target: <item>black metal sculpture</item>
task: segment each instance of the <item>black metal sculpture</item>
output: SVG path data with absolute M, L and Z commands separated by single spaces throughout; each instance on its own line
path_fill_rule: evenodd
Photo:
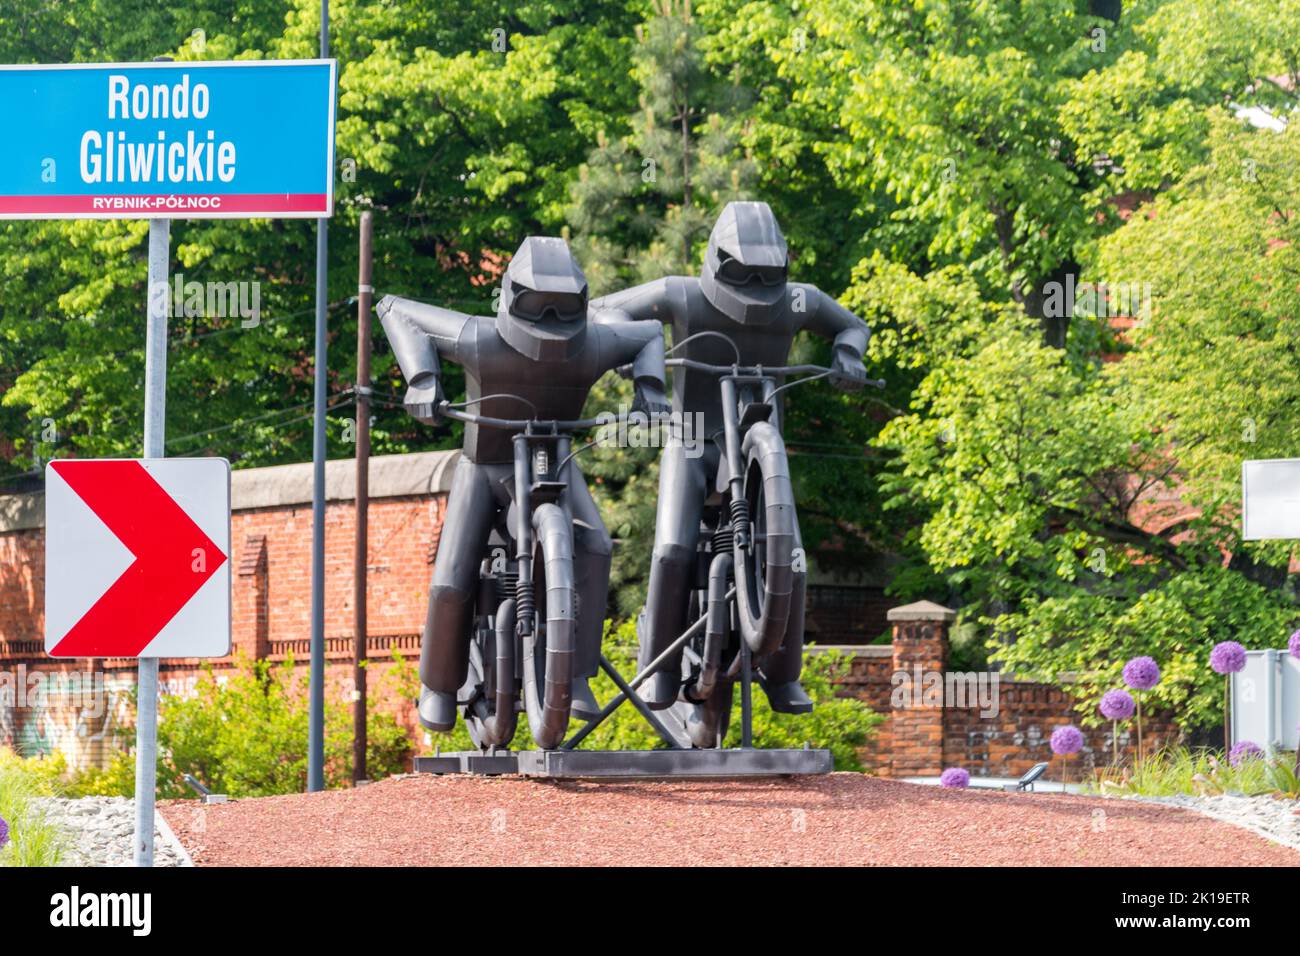
M 870 333 L 865 323 L 813 285 L 789 282 L 787 244 L 767 203 L 734 201 L 723 210 L 711 234 L 701 277 L 668 277 L 592 301 L 599 323 L 654 319 L 673 329 L 674 413 L 703 416 L 704 453 L 691 455 L 679 429 L 669 440 L 662 455 L 655 542 L 646 604 L 638 620 L 641 671 L 660 660 L 643 695 L 651 708 L 666 709 L 679 702 L 694 746 L 717 747 L 730 712 L 732 683 L 752 652 L 760 682 L 774 711 L 806 713 L 812 705 L 799 682 L 803 648 L 805 565 L 780 431 L 779 382 L 786 374 L 807 371 L 853 390 L 868 382 L 862 359 Z M 719 596 L 732 561 L 753 562 L 747 580 L 760 583 L 752 590 L 741 586 L 740 568 L 733 568 L 743 645 L 721 681 L 717 674 L 719 649 L 727 623 L 720 618 L 698 639 L 687 667 L 681 667 L 681 637 L 691 617 L 725 604 Z M 794 335 L 804 328 L 835 342 L 831 369 L 785 367 Z M 705 551 L 710 583 L 699 588 L 697 551 Z
M 700 278 L 670 277 L 588 303 L 586 281 L 562 240 L 532 237 L 524 242 L 505 273 L 500 309 L 494 318 L 478 318 L 389 295 L 378 309 L 409 387 L 405 407 L 422 422 L 440 416 L 465 422 L 464 456 L 454 478 L 435 566 L 421 656 L 420 720 L 431 730 L 451 729 L 459 702 L 478 752 L 416 758 L 416 770 L 596 776 L 829 772 L 831 755 L 824 750 L 756 750 L 751 742 L 750 678 L 756 673 L 775 710 L 798 714 L 812 708 L 801 686 L 805 565 L 781 428 L 780 394 L 799 383 L 826 378 L 850 390 L 868 383 L 862 359 L 869 335 L 866 324 L 813 286 L 788 282 L 786 243 L 766 203 L 731 203 L 714 227 Z M 591 386 L 614 367 L 637 383 L 637 411 L 666 413 L 665 367 L 673 367 L 676 416 L 663 456 L 656 533 L 647 602 L 638 621 L 642 649 L 637 674 L 626 681 L 599 651 L 612 544 L 573 458 L 572 432 L 607 422 L 577 419 Z M 657 731 L 669 750 L 584 752 L 575 748 L 621 704 L 630 701 Z M 833 367 L 784 366 L 794 335 L 803 328 L 835 340 Z M 448 404 L 438 382 L 441 357 L 465 366 L 468 401 Z M 502 753 L 514 736 L 521 676 L 524 705 L 538 752 Z M 741 686 L 741 748 L 722 750 L 736 682 Z M 601 668 L 620 691 L 599 710 L 586 683 Z M 703 448 L 689 448 L 684 419 L 702 422 Z M 677 357 L 665 361 L 661 326 L 671 324 Z M 570 713 L 587 723 L 566 740 Z M 678 719 L 665 722 L 654 711 L 671 707 Z
M 518 249 L 504 275 L 499 310 L 494 318 L 478 317 L 387 295 L 376 307 L 408 385 L 404 406 L 424 423 L 442 415 L 465 421 L 463 456 L 454 476 L 433 574 L 420 663 L 420 721 L 430 730 L 447 731 L 454 725 L 458 691 L 468 685 L 466 718 L 481 747 L 503 746 L 513 734 L 515 689 L 512 631 L 522 637 L 525 698 L 535 741 L 545 750 L 559 744 L 571 715 L 594 717 L 598 709 L 587 683 L 598 670 L 612 544 L 571 453 L 569 431 L 598 423 L 576 421 L 592 385 L 608 370 L 626 365 L 637 386 L 637 409 L 652 414 L 667 412 L 662 331 L 656 323 L 635 321 L 588 322 L 587 282 L 563 239 L 529 236 Z M 439 363 L 443 358 L 465 367 L 470 414 L 448 404 L 440 386 Z M 544 567 L 533 569 L 534 535 L 539 543 Z M 471 630 L 475 631 L 475 673 L 470 676 Z M 507 599 L 501 587 L 512 584 L 516 593 Z

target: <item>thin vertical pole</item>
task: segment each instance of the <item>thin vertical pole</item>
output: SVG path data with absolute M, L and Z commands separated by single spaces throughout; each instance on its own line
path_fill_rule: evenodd
M 1231 678 L 1231 674 L 1225 674 L 1224 709 L 1224 727 L 1225 759 L 1231 748 L 1230 692 Z
M 1135 694 L 1136 700 L 1136 709 L 1138 736 L 1137 745 L 1137 764 L 1141 765 L 1143 757 L 1143 733 L 1142 722 L 1141 693 Z
M 752 656 L 747 642 L 742 638 L 740 643 L 741 665 L 741 707 L 742 724 L 741 747 L 747 749 L 752 747 Z
M 149 222 L 143 452 L 146 459 L 165 457 L 165 410 L 167 363 L 167 333 L 169 306 L 168 270 L 169 264 L 170 220 L 154 219 Z M 138 867 L 152 867 L 154 856 L 154 827 L 156 774 L 159 659 L 155 657 L 140 657 L 137 666 L 137 725 L 135 789 L 134 864 Z
M 317 219 L 313 444 L 313 524 L 311 580 L 311 650 L 309 699 L 308 791 L 324 790 L 324 692 L 325 670 L 324 609 L 326 405 L 327 355 L 327 298 L 328 220 L 324 217 Z M 320 56 L 327 59 L 329 47 L 328 0 L 322 0 L 320 22 Z
M 366 755 L 367 745 L 367 676 L 366 669 L 367 647 L 368 471 L 370 448 L 370 389 L 372 278 L 372 213 L 366 210 L 360 217 L 358 290 L 358 326 L 356 388 L 356 443 L 354 591 L 354 709 L 353 782 L 367 779 Z

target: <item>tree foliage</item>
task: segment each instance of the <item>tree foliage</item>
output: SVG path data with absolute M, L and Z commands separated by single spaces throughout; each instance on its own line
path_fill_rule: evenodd
M 597 292 L 671 272 L 694 274 L 715 211 L 730 198 L 761 197 L 774 207 L 790 242 L 793 275 L 840 297 L 873 325 L 870 362 L 889 388 L 851 397 L 814 385 L 790 394 L 787 428 L 805 537 L 824 562 L 889 568 L 898 598 L 933 597 L 962 607 L 962 628 L 989 637 L 993 658 L 1019 673 L 1083 676 L 1086 695 L 1109 684 L 1127 654 L 1152 653 L 1167 671 L 1157 695 L 1191 726 L 1213 720 L 1216 690 L 1203 660 L 1216 639 L 1272 646 L 1296 619 L 1285 544 L 1240 541 L 1239 461 L 1296 454 L 1297 181 L 1300 0 L 1044 0 L 1021 4 L 898 0 L 807 0 L 792 6 L 745 0 L 550 0 L 432 4 L 417 0 L 334 0 L 333 47 L 340 59 L 338 211 L 331 223 L 330 455 L 346 455 L 354 350 L 355 226 L 361 210 L 375 211 L 378 288 L 487 315 L 501 266 L 527 233 L 569 234 Z M 146 226 L 137 222 L 6 223 L 0 234 L 0 490 L 19 488 L 48 457 L 139 453 Z M 309 446 L 313 237 L 309 222 L 174 222 L 173 268 L 193 280 L 260 282 L 263 319 L 253 328 L 216 316 L 175 321 L 170 343 L 169 454 L 224 454 L 240 466 L 306 459 Z M 316 0 L 203 0 L 199 3 L 0 1 L 0 61 L 18 62 L 314 56 Z M 598 449 L 583 458 L 620 549 L 615 574 L 621 616 L 639 604 L 656 493 L 654 450 Z M 454 446 L 458 432 L 426 429 L 402 415 L 398 373 L 382 344 L 376 354 L 376 452 Z M 1115 300 L 1094 290 L 1122 282 L 1142 290 L 1136 326 L 1115 322 Z M 631 400 L 626 383 L 602 381 L 592 398 L 593 411 Z M 825 343 L 798 341 L 798 361 L 825 361 Z

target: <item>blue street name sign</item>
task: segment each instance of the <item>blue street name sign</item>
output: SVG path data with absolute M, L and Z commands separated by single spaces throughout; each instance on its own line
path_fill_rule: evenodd
M 0 66 L 0 129 L 6 130 L 7 145 L 0 153 L 0 218 L 318 218 L 332 215 L 336 61 L 304 60 Z

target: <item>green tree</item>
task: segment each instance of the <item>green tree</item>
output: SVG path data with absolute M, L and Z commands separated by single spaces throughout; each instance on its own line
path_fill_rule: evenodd
M 656 0 L 652 18 L 637 26 L 630 60 L 639 108 L 616 126 L 596 130 L 595 146 L 571 183 L 567 216 L 572 229 L 572 244 L 595 295 L 669 274 L 691 274 L 698 269 L 699 256 L 718 211 L 729 200 L 748 197 L 755 166 L 740 150 L 737 137 L 744 91 L 710 71 L 702 47 L 702 26 L 692 13 L 689 0 Z M 658 477 L 658 448 L 647 440 L 647 448 L 594 448 L 584 463 L 613 535 L 619 540 L 612 577 L 614 603 L 620 614 L 632 615 L 643 599 L 646 558 L 652 548 Z M 631 406 L 631 385 L 611 375 L 596 385 L 587 404 L 590 414 Z
M 1241 459 L 1294 454 L 1295 359 L 1289 321 L 1296 308 L 1295 169 L 1300 156 L 1295 131 L 1260 131 L 1222 113 L 1209 115 L 1209 159 L 1099 245 L 1094 269 L 1152 291 L 1123 360 L 1105 365 L 1098 355 L 1120 347 L 1107 339 L 1107 299 L 1096 301 L 1097 317 L 1078 314 L 1067 350 L 1041 345 L 1033 326 L 1015 312 L 992 312 L 933 273 L 922 280 L 882 262 L 860 274 L 866 295 L 883 285 L 945 304 L 940 322 L 935 312 L 887 328 L 875 347 L 912 351 L 929 370 L 914 394 L 910 411 L 886 425 L 879 442 L 900 456 L 887 484 L 898 506 L 917 506 L 928 515 L 917 536 L 930 566 L 967 600 L 965 612 L 995 634 L 993 658 L 1017 673 L 1055 679 L 1076 675 L 1085 706 L 1117 682 L 1124 661 L 1137 654 L 1151 654 L 1165 671 L 1154 697 L 1190 729 L 1220 718 L 1221 682 L 1208 668 L 1209 649 L 1229 638 L 1253 647 L 1275 646 L 1300 618 L 1287 582 L 1289 546 L 1244 544 L 1239 525 Z
M 1185 496 L 1209 512 L 1222 514 L 1223 534 L 1233 535 L 1240 501 L 1241 459 L 1291 457 L 1300 445 L 1294 318 L 1300 310 L 1300 227 L 1295 210 L 1300 207 L 1300 131 L 1294 122 L 1281 132 L 1253 128 L 1215 108 L 1210 129 L 1208 160 L 1098 246 L 1096 272 L 1143 287 L 1151 305 L 1131 334 L 1133 349 L 1122 364 L 1123 377 L 1147 419 L 1157 426 L 1177 460 Z
M 523 234 L 558 230 L 567 196 L 567 177 L 581 161 L 591 134 L 612 110 L 621 114 L 631 80 L 616 73 L 602 83 L 587 82 L 601 64 L 619 61 L 620 36 L 629 34 L 636 17 L 621 3 L 480 3 L 430 9 L 424 3 L 340 0 L 332 4 L 332 50 L 340 59 L 337 203 L 331 226 L 330 455 L 346 456 L 356 326 L 350 296 L 355 284 L 355 224 L 362 209 L 375 210 L 377 287 L 481 313 L 491 309 L 493 277 Z M 138 454 L 142 402 L 145 224 L 141 222 L 9 222 L 0 227 L 0 477 L 8 490 L 54 455 Z M 246 329 L 236 320 L 207 317 L 173 322 L 169 359 L 168 454 L 224 454 L 239 466 L 301 460 L 310 453 L 314 225 L 297 221 L 175 221 L 172 230 L 173 268 L 190 280 L 260 282 L 261 322 Z M 168 52 L 179 60 L 314 56 L 319 5 L 312 0 L 263 3 L 215 2 L 202 7 L 105 0 L 91 6 L 0 4 L 5 61 L 140 60 Z M 397 371 L 381 346 L 374 365 L 379 401 L 373 441 L 378 453 L 455 444 L 458 433 L 430 432 L 403 415 Z
M 745 90 L 714 75 L 704 60 L 700 23 L 692 14 L 690 0 L 654 0 L 655 15 L 636 28 L 636 43 L 631 52 L 631 75 L 636 84 L 639 109 L 625 119 L 626 132 L 612 138 L 605 127 L 597 131 L 596 144 L 572 185 L 568 217 L 573 230 L 573 245 L 596 295 L 666 275 L 692 273 L 717 212 L 728 201 L 747 197 L 754 178 L 754 162 L 739 151 L 737 133 L 742 120 L 735 113 L 746 97 Z

